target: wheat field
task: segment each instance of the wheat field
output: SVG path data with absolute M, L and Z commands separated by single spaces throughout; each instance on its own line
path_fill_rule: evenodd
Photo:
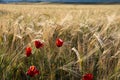
M 68 4 L 70 5 L 64 4 L 26 4 L 28 5 L 22 4 L 0 4 L 0 80 L 120 80 L 120 5 L 82 5 Z M 31 65 L 35 65 L 39 71 L 39 74 L 34 77 L 29 77 L 26 73 L 28 69 Z M 43 48 L 37 49 L 35 48 L 34 43 L 35 40 L 41 40 L 44 44 Z M 63 47 L 56 47 L 55 42 L 56 38 L 61 38 L 64 42 Z M 32 54 L 30 57 L 26 57 L 25 52 L 25 48 L 28 46 L 32 47 Z M 93 75 L 93 79 L 83 79 L 83 74 L 91 73 Z

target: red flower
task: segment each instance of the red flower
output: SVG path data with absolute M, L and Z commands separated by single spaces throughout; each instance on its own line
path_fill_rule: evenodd
M 58 39 L 57 37 L 56 42 L 57 47 L 61 47 L 63 44 L 63 40 L 59 38 Z
M 82 80 L 93 80 L 93 75 L 89 73 L 87 74 L 85 74 L 82 78 Z
M 32 51 L 31 47 L 26 47 L 26 56 L 28 57 L 32 54 L 31 50 Z
M 39 74 L 39 72 L 35 66 L 30 66 L 30 67 L 27 72 L 27 75 L 31 77 L 35 77 L 34 76 Z
M 40 48 L 43 47 L 43 43 L 37 40 L 36 42 L 35 40 L 35 46 L 36 48 Z

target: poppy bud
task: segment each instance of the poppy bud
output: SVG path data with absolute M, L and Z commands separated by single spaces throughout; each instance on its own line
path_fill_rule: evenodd
M 26 56 L 28 57 L 32 54 L 32 50 L 31 47 L 26 47 Z
M 93 80 L 93 75 L 89 73 L 87 74 L 85 74 L 82 79 L 83 80 Z
M 43 43 L 37 40 L 37 41 L 34 42 L 36 48 L 38 49 L 42 47 L 43 47 Z
M 59 38 L 57 38 L 56 41 L 56 45 L 57 47 L 61 47 L 63 44 L 63 40 Z

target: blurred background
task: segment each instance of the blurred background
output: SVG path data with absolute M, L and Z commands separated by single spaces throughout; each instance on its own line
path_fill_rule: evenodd
M 4 3 L 11 2 L 65 2 L 72 3 L 70 2 L 79 3 L 116 3 L 120 2 L 120 0 L 0 0 L 0 2 Z

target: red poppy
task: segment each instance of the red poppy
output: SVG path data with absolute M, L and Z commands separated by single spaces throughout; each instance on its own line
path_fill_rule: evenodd
M 56 42 L 57 47 L 61 47 L 63 44 L 63 40 L 59 38 L 58 39 L 57 37 Z
M 35 77 L 34 76 L 39 74 L 39 72 L 35 66 L 30 66 L 30 67 L 27 72 L 26 74 L 31 77 Z
M 82 80 L 93 80 L 93 75 L 89 73 L 87 74 L 85 74 L 82 78 Z
M 32 54 L 32 50 L 31 47 L 26 47 L 26 56 L 28 57 Z
M 39 48 L 43 47 L 43 43 L 38 40 L 36 41 L 35 42 L 35 47 L 38 48 Z

